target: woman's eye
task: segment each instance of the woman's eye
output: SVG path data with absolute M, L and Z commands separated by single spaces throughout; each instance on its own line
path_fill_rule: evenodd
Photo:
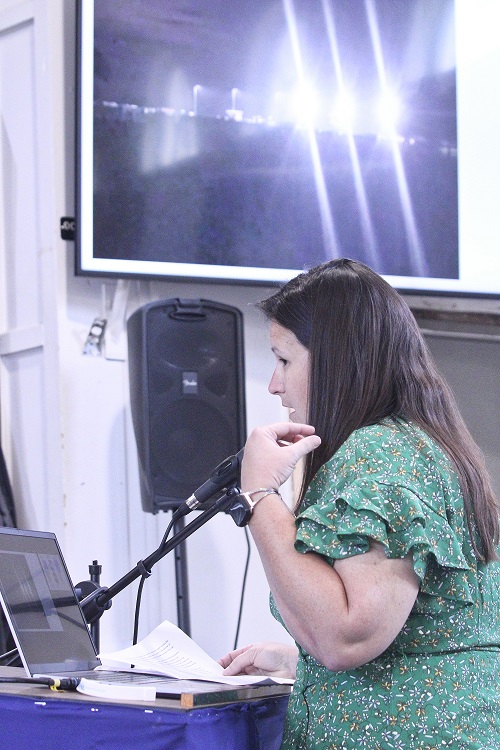
M 279 358 L 279 362 L 284 365 L 286 365 L 288 362 L 288 360 L 281 358 Z

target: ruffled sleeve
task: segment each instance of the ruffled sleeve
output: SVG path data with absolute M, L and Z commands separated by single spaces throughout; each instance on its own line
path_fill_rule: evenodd
M 368 551 L 371 540 L 382 543 L 389 558 L 402 558 L 411 552 L 415 571 L 421 582 L 419 598 L 422 610 L 431 611 L 448 603 L 470 604 L 475 600 L 475 577 L 464 552 L 466 530 L 458 481 L 450 469 L 448 461 L 437 446 L 421 445 L 397 430 L 372 427 L 357 431 L 332 459 L 321 468 L 310 489 L 303 507 L 297 518 L 296 549 L 301 552 L 317 552 L 332 562 Z

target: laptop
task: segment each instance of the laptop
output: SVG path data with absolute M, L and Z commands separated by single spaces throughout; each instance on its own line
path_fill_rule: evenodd
M 83 678 L 128 687 L 132 684 L 153 685 L 157 697 L 178 697 L 186 688 L 187 681 L 141 673 L 97 670 L 101 665 L 57 540 L 53 533 L 0 527 L 0 599 L 23 665 L 29 677 L 47 676 Z

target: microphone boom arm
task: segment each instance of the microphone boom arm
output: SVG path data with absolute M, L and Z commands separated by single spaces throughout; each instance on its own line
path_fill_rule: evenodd
M 170 539 L 159 547 L 145 559 L 138 562 L 136 566 L 115 583 L 109 587 L 98 588 L 80 602 L 87 623 L 91 624 L 97 621 L 106 609 L 111 606 L 111 600 L 120 592 L 138 578 L 144 575 L 150 575 L 152 567 L 167 554 L 219 512 L 229 510 L 235 501 L 235 497 L 239 495 L 240 491 L 238 487 L 232 487 L 210 507 L 205 510 L 196 518 Z

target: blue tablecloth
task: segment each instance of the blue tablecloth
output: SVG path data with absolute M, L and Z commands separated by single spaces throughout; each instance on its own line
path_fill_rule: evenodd
M 181 711 L 155 707 L 57 699 L 43 699 L 2 694 L 0 698 L 0 747 L 11 750 L 35 750 L 39 748 L 70 747 L 75 750 L 199 750 L 279 750 L 288 695 L 245 703 L 236 703 L 220 706 Z

